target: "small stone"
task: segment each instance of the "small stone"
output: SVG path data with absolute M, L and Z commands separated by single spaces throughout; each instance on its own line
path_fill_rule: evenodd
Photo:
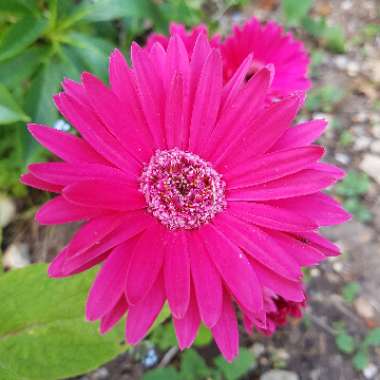
M 345 165 L 346 165 L 351 161 L 350 157 L 346 154 L 342 153 L 336 153 L 335 155 L 335 159 L 339 162 Z
M 29 252 L 29 246 L 24 243 L 12 243 L 6 250 L 3 257 L 3 263 L 4 267 L 8 269 L 12 269 L 23 268 L 31 263 Z
M 354 114 L 352 118 L 352 121 L 356 123 L 366 123 L 368 120 L 368 114 L 365 112 L 359 112 L 355 114 Z
M 370 137 L 366 136 L 359 136 L 361 137 L 357 137 L 354 141 L 354 145 L 353 146 L 354 150 L 358 151 L 362 151 L 367 149 L 370 145 L 372 140 L 371 139 Z
M 257 358 L 261 356 L 265 351 L 265 346 L 263 344 L 259 343 L 255 343 L 250 349 L 250 350 L 254 356 L 255 357 Z
M 349 61 L 347 65 L 347 72 L 349 76 L 353 77 L 357 76 L 360 70 L 360 67 L 358 63 L 354 61 Z
M 0 194 L 0 228 L 3 228 L 7 226 L 14 218 L 16 214 L 16 207 L 14 203 L 11 199 L 4 195 Z
M 375 316 L 375 311 L 373 307 L 366 298 L 362 297 L 359 297 L 355 300 L 354 305 L 358 315 L 367 320 L 373 319 Z
M 320 276 L 320 270 L 317 268 L 313 268 L 310 270 L 310 274 L 312 278 L 313 277 L 316 278 Z
M 380 140 L 378 140 L 372 143 L 370 148 L 372 152 L 376 153 L 380 153 Z
M 342 70 L 344 70 L 346 69 L 348 64 L 348 60 L 347 56 L 343 55 L 337 55 L 339 56 L 335 57 L 334 62 L 337 67 Z
M 374 124 L 372 127 L 372 132 L 373 136 L 380 139 L 380 124 Z
M 294 372 L 283 370 L 274 369 L 264 373 L 265 374 L 261 375 L 260 380 L 299 380 L 299 376 Z
M 91 380 L 104 380 L 108 378 L 109 378 L 109 372 L 107 368 L 103 367 L 100 368 L 93 372 L 91 376 Z
M 372 60 L 369 62 L 369 66 L 371 77 L 372 80 L 377 83 L 380 83 L 380 59 L 375 59 L 377 60 Z
M 380 184 L 380 156 L 379 156 L 372 154 L 365 154 L 363 159 L 361 163 L 360 164 L 360 168 L 370 176 L 378 183 Z
M 286 350 L 282 349 L 278 349 L 277 351 L 276 349 L 276 356 L 277 358 L 282 360 L 286 362 L 290 359 L 290 355 Z
M 378 368 L 372 363 L 371 363 L 363 370 L 363 374 L 366 379 L 370 379 L 374 378 L 374 377 L 377 373 L 378 372 Z

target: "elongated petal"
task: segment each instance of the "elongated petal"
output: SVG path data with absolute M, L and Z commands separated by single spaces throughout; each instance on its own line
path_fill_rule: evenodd
M 28 173 L 21 175 L 20 182 L 28 186 L 41 190 L 57 193 L 61 192 L 63 188 L 63 186 L 50 183 L 42 180 L 30 173 Z
M 71 134 L 46 126 L 38 124 L 28 124 L 28 129 L 29 131 L 37 141 L 47 149 L 62 159 L 70 163 L 77 164 L 84 163 L 106 163 L 107 161 L 94 150 L 86 141 Z
M 160 271 L 164 260 L 165 248 L 167 241 L 167 232 L 162 225 L 155 223 L 142 234 L 134 249 L 128 273 L 126 288 L 126 292 L 128 303 L 132 305 L 136 305 L 145 297 L 152 287 L 155 282 Z
M 146 207 L 146 203 L 142 194 L 135 188 L 129 184 L 120 181 L 103 179 L 94 179 L 90 180 L 84 180 L 65 187 L 63 191 L 63 196 L 69 201 L 76 204 L 88 207 L 100 208 L 120 211 L 141 209 Z
M 224 293 L 223 302 L 223 306 L 221 316 L 217 323 L 211 330 L 216 343 L 219 349 L 225 358 L 228 362 L 232 362 L 234 358 L 238 355 L 239 349 L 239 339 L 237 319 L 230 300 L 228 295 Z
M 178 342 L 180 349 L 183 350 L 190 347 L 194 341 L 196 337 L 200 324 L 200 317 L 194 292 L 194 289 L 192 289 L 192 293 L 190 299 L 189 305 L 185 315 L 180 319 L 173 317 L 173 321 Z
M 128 305 L 126 301 L 124 296 L 122 296 L 116 305 L 107 313 L 101 318 L 100 329 L 100 334 L 104 334 L 113 328 L 120 320 L 125 314 L 128 308 Z
M 191 234 L 189 241 L 189 245 L 191 261 L 191 272 L 194 283 L 195 292 L 200 315 L 202 320 L 206 326 L 211 327 L 215 325 L 220 316 L 222 305 L 222 296 L 223 292 L 221 278 L 210 259 L 206 250 L 199 238 Z
M 336 256 L 340 254 L 340 249 L 334 244 L 324 237 L 319 234 L 315 232 L 302 232 L 304 233 L 298 235 L 299 238 L 307 244 L 321 252 L 325 255 L 328 256 Z
M 308 195 L 294 198 L 284 199 L 269 202 L 271 205 L 289 210 L 293 212 L 297 212 L 313 220 L 320 226 L 325 226 L 339 224 L 348 221 L 352 216 L 342 208 L 337 202 L 327 195 L 322 193 Z
M 225 177 L 228 182 L 229 189 L 248 187 L 272 181 L 300 171 L 306 168 L 321 158 L 324 152 L 323 147 L 313 146 L 307 147 L 297 148 L 289 150 L 285 150 L 264 155 L 258 158 L 240 165 L 233 170 L 226 172 Z
M 251 202 L 247 203 L 241 202 L 231 202 L 229 209 L 231 213 L 241 219 L 257 225 L 273 229 L 292 232 L 309 231 L 317 228 L 317 225 L 313 221 L 308 218 L 287 210 L 265 204 Z
M 50 162 L 48 163 L 38 163 L 29 165 L 28 168 L 33 175 L 44 181 L 65 186 L 86 179 L 104 178 L 117 179 L 126 182 L 130 181 L 121 170 L 107 165 L 97 164 L 73 164 L 62 162 Z
M 280 199 L 296 197 L 316 193 L 326 188 L 336 182 L 336 178 L 330 174 L 311 169 L 305 169 L 299 172 L 264 184 L 258 185 L 243 189 L 237 189 L 229 191 L 228 199 L 231 201 L 263 201 Z
M 35 219 L 41 224 L 61 224 L 79 221 L 91 218 L 96 216 L 100 213 L 99 210 L 96 210 L 72 204 L 66 200 L 62 196 L 58 196 L 53 199 L 45 203 L 38 211 L 35 216 Z
M 199 232 L 202 237 L 206 248 L 227 286 L 240 304 L 247 309 L 251 311 L 256 311 L 261 309 L 263 305 L 262 291 L 261 287 L 251 266 L 244 253 L 224 235 L 217 230 L 212 224 L 204 225 Z
M 131 344 L 136 344 L 143 339 L 154 322 L 162 308 L 165 298 L 164 283 L 161 275 L 160 275 L 143 300 L 141 300 L 138 304 L 130 306 L 129 308 L 126 325 L 126 341 Z
M 325 130 L 327 126 L 327 121 L 322 119 L 314 119 L 316 120 L 309 121 L 299 124 L 294 127 L 287 130 L 273 146 L 270 151 L 275 151 L 300 147 L 306 146 L 312 143 L 316 140 L 322 135 Z
M 201 152 L 207 142 L 215 123 L 218 115 L 221 98 L 222 82 L 222 62 L 220 54 L 218 50 L 213 50 L 208 57 L 202 69 L 194 100 L 190 130 L 189 150 L 196 153 Z
M 272 238 L 265 232 L 261 229 L 251 224 L 247 223 L 228 213 L 224 212 L 216 217 L 213 222 L 224 234 L 249 255 L 253 257 L 262 264 L 266 266 L 270 269 L 284 277 L 293 280 L 297 279 L 301 276 L 300 267 L 290 255 L 279 246 L 276 240 Z
M 165 281 L 165 287 L 169 305 L 172 313 L 177 318 L 183 318 L 189 305 L 190 295 L 190 258 L 189 256 L 187 240 L 184 232 L 180 232 L 178 233 L 172 232 L 166 248 L 164 269 Z
M 124 292 L 126 281 L 127 273 L 135 242 L 134 240 L 130 240 L 125 243 L 120 245 L 114 249 L 108 257 L 97 275 L 96 279 L 90 290 L 86 306 L 86 318 L 90 321 L 96 320 L 108 313 L 117 303 Z

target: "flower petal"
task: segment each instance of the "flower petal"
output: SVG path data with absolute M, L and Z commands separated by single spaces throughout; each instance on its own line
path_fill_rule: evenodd
M 111 310 L 101 318 L 100 329 L 100 334 L 104 334 L 113 328 L 120 320 L 126 313 L 128 306 L 124 296 L 122 296 L 118 302 L 113 308 L 112 310 Z

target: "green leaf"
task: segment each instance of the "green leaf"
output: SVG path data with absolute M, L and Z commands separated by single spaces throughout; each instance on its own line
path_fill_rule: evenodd
M 197 346 L 204 346 L 209 344 L 212 340 L 212 335 L 210 330 L 202 324 L 203 325 L 201 325 L 194 343 Z
M 353 353 L 355 349 L 355 342 L 352 336 L 348 335 L 343 329 L 336 337 L 336 344 L 339 350 L 344 353 L 349 354 Z
M 286 25 L 289 26 L 298 26 L 306 15 L 307 15 L 312 5 L 313 0 L 301 0 L 303 1 L 295 0 L 283 0 L 281 3 L 281 8 L 283 17 Z
M 104 80 L 107 80 L 108 66 L 108 61 L 109 55 L 114 48 L 113 44 L 106 40 L 101 38 L 88 36 L 81 33 L 72 33 L 68 36 L 68 40 L 71 46 L 71 54 L 70 59 L 76 62 L 77 65 L 82 65 L 85 69 L 90 71 Z
M 1 373 L 15 376 L 19 380 L 49 380 L 74 376 L 90 371 L 110 360 L 127 348 L 122 342 L 123 336 L 123 329 L 121 325 L 102 337 L 98 331 L 97 325 L 84 322 L 84 304 L 90 285 L 96 275 L 94 270 L 78 275 L 73 278 L 56 280 L 47 277 L 47 264 L 36 264 L 23 269 L 11 271 L 0 278 L 0 293 L 2 297 L 0 316 L 0 378 L 8 379 L 13 377 L 2 377 Z
M 366 173 L 353 170 L 350 170 L 344 180 L 335 186 L 335 191 L 337 194 L 342 196 L 349 197 L 366 194 L 369 190 L 370 185 L 370 181 L 368 176 Z
M 323 35 L 323 39 L 325 40 L 326 46 L 328 49 L 336 53 L 344 53 L 346 49 L 345 46 L 345 36 L 343 31 L 341 27 L 337 26 L 331 26 L 326 29 Z
M 113 19 L 122 18 L 127 16 L 137 18 L 146 18 L 152 16 L 155 12 L 159 12 L 158 8 L 153 1 L 147 0 L 141 0 L 137 1 L 133 0 L 98 0 L 95 2 L 88 0 L 83 3 L 89 7 L 89 12 L 86 17 L 86 20 L 94 22 L 95 21 L 108 21 Z
M 14 123 L 18 121 L 28 121 L 28 118 L 19 106 L 5 86 L 0 83 L 0 124 L 9 124 Z
M 349 303 L 352 303 L 359 293 L 360 291 L 360 284 L 357 282 L 352 282 L 346 285 L 345 285 L 342 291 L 342 295 L 345 301 Z
M 38 11 L 37 4 L 35 0 L 0 0 L 0 14 L 3 13 L 13 15 L 23 15 L 32 13 L 37 15 Z
M 223 357 L 219 356 L 215 359 L 215 363 L 217 367 L 223 374 L 226 380 L 236 380 L 245 375 L 248 371 L 256 366 L 256 362 L 255 358 L 249 350 L 245 348 L 240 348 L 240 353 L 238 357 L 231 363 L 226 362 Z
M 41 19 L 36 19 L 29 16 L 25 16 L 19 21 L 9 27 L 6 31 L 2 37 L 2 41 L 0 45 L 0 61 L 11 58 L 19 53 L 27 47 L 42 35 L 47 25 L 47 20 Z
M 47 48 L 39 47 L 31 47 L 20 54 L 7 60 L 0 62 L 0 82 L 7 86 L 11 88 L 16 85 L 19 86 L 21 82 L 29 78 L 36 70 L 46 56 L 47 54 Z
M 365 350 L 361 350 L 357 352 L 353 358 L 352 363 L 355 369 L 359 371 L 361 371 L 365 368 L 366 368 L 369 362 L 368 352 Z
M 203 358 L 194 350 L 190 349 L 185 351 L 182 355 L 181 369 L 180 373 L 181 375 L 181 379 L 192 380 L 197 380 L 201 379 L 206 378 L 210 375 L 210 370 L 207 365 Z
M 371 330 L 370 331 L 366 337 L 363 344 L 366 346 L 380 346 L 380 328 L 376 328 Z
M 184 380 L 179 374 L 173 367 L 168 367 L 166 368 L 160 368 L 154 369 L 150 371 L 143 376 L 143 380 Z
M 331 112 L 334 108 L 344 97 L 344 93 L 341 88 L 336 87 L 331 85 L 324 85 L 326 86 L 317 87 L 313 88 L 308 95 L 305 106 L 311 112 L 319 111 L 320 110 L 324 112 Z

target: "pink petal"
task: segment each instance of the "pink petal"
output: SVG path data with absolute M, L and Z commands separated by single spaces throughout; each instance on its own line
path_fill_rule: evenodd
M 315 169 L 315 170 L 330 174 L 330 175 L 334 176 L 336 180 L 339 180 L 345 177 L 346 174 L 344 170 L 331 164 L 326 163 L 322 162 L 321 162 L 314 164 L 311 168 Z
M 252 311 L 256 311 L 261 309 L 263 305 L 262 290 L 254 272 L 248 260 L 243 252 L 224 235 L 220 232 L 211 224 L 206 224 L 200 229 L 199 233 L 212 260 L 220 273 L 226 285 L 239 303 L 248 310 Z
M 336 178 L 330 174 L 311 169 L 304 169 L 304 170 L 270 182 L 243 189 L 237 189 L 229 191 L 228 200 L 233 201 L 260 201 L 273 200 L 296 197 L 316 193 L 326 188 L 336 182 Z
M 128 268 L 130 263 L 132 252 L 136 243 L 135 239 L 131 239 L 126 242 L 113 249 L 111 253 L 107 258 L 97 275 L 89 293 L 86 306 L 86 318 L 90 321 L 96 320 L 108 313 L 117 303 L 124 292 Z
M 216 343 L 219 349 L 224 357 L 228 362 L 232 362 L 234 358 L 238 355 L 239 349 L 239 341 L 238 326 L 236 316 L 232 306 L 231 301 L 228 295 L 224 292 L 222 313 L 220 318 L 216 324 L 211 330 Z
M 321 158 L 324 152 L 324 148 L 317 146 L 309 146 L 287 150 L 266 154 L 258 158 L 240 165 L 233 169 L 226 172 L 225 177 L 228 182 L 228 188 L 233 189 L 247 187 L 256 185 L 272 181 L 300 171 L 306 168 Z
M 189 245 L 191 262 L 191 271 L 200 317 L 207 327 L 211 327 L 215 325 L 220 316 L 222 305 L 222 298 L 223 290 L 220 276 L 210 259 L 208 254 L 198 236 L 192 233 L 188 241 Z
M 327 121 L 322 119 L 317 119 L 309 121 L 296 125 L 295 127 L 288 129 L 272 147 L 271 151 L 275 151 L 300 147 L 306 146 L 312 143 L 316 140 L 322 135 L 325 130 L 327 126 Z
M 294 232 L 309 231 L 317 228 L 317 225 L 313 223 L 313 221 L 308 218 L 287 210 L 265 204 L 250 202 L 230 202 L 229 209 L 231 213 L 241 219 L 254 224 L 272 229 L 286 231 Z
M 49 183 L 39 179 L 32 174 L 31 173 L 27 173 L 20 176 L 20 182 L 26 185 L 37 189 L 56 193 L 60 193 L 61 192 L 63 187 L 59 185 Z
M 206 144 L 217 118 L 221 99 L 222 83 L 222 63 L 220 53 L 219 51 L 215 49 L 210 53 L 205 62 L 201 71 L 194 100 L 190 129 L 189 150 L 193 152 L 198 153 L 204 146 Z
M 163 102 L 164 100 L 162 78 L 157 75 L 154 64 L 146 51 L 141 48 L 135 43 L 133 43 L 131 49 L 131 56 L 135 72 L 139 99 L 156 146 L 156 148 L 165 148 L 164 124 L 162 108 L 164 107 Z
M 126 323 L 126 341 L 130 344 L 136 344 L 143 339 L 154 322 L 161 310 L 165 300 L 165 296 L 164 285 L 162 275 L 159 275 L 154 285 L 149 290 L 144 299 L 139 302 L 138 304 L 130 306 Z
M 139 234 L 149 227 L 152 222 L 152 218 L 144 213 L 140 215 L 133 215 L 123 219 L 123 223 L 116 228 L 102 240 L 99 239 L 96 244 L 86 250 L 74 255 L 73 254 L 65 261 L 63 269 L 64 273 L 70 273 L 77 270 L 77 268 L 81 267 L 103 255 L 116 246 L 123 243 Z
M 68 78 L 64 78 L 63 83 L 62 81 L 62 86 L 65 92 L 66 93 L 84 105 L 89 105 L 88 97 L 87 96 L 84 88 L 82 84 L 72 80 Z
M 284 277 L 294 280 L 300 278 L 300 268 L 294 260 L 279 246 L 277 242 L 261 229 L 253 225 L 243 222 L 227 212 L 223 212 L 212 221 L 225 235 L 248 254 L 270 269 Z
M 124 108 L 116 95 L 97 78 L 89 73 L 82 73 L 82 80 L 90 102 L 95 112 L 111 133 L 124 148 L 128 153 L 128 158 L 132 161 L 138 161 L 136 162 L 147 161 L 150 157 L 153 151 L 145 145 L 144 136 L 139 134 L 139 128 L 134 126 L 135 121 L 128 112 L 119 112 Z
M 351 219 L 351 215 L 347 212 L 332 198 L 325 194 L 321 193 L 316 193 L 314 194 L 292 198 L 273 201 L 270 202 L 271 205 L 289 210 L 293 212 L 297 212 L 311 219 L 320 226 L 325 226 L 343 223 Z
M 340 249 L 334 244 L 319 234 L 315 232 L 302 232 L 304 233 L 298 235 L 305 243 L 316 249 L 324 254 L 324 255 L 329 256 L 336 256 L 340 254 Z
M 171 232 L 166 249 L 164 271 L 166 293 L 171 312 L 178 319 L 183 318 L 189 305 L 190 293 L 190 260 L 187 242 L 185 232 Z
M 142 194 L 134 187 L 130 184 L 115 179 L 97 179 L 85 180 L 66 186 L 63 191 L 63 195 L 68 201 L 82 206 L 106 209 L 120 211 L 141 209 L 146 207 L 146 203 Z
M 140 235 L 139 240 L 134 249 L 128 273 L 126 288 L 126 295 L 129 304 L 135 305 L 138 303 L 145 297 L 152 287 L 161 269 L 164 260 L 165 246 L 167 242 L 168 234 L 167 229 L 158 223 L 155 223 Z
M 87 163 L 100 163 L 104 164 L 108 162 L 101 156 L 84 140 L 73 135 L 47 126 L 36 124 L 28 124 L 28 129 L 29 131 L 37 141 L 47 149 L 62 159 L 70 163 L 76 164 Z
M 28 168 L 33 175 L 44 181 L 65 186 L 85 179 L 100 178 L 100 179 L 105 178 L 122 180 L 126 182 L 130 181 L 121 170 L 107 165 L 95 164 L 88 164 L 84 163 L 80 164 L 74 164 L 62 162 L 47 162 L 43 163 L 37 163 L 29 165 Z
M 269 150 L 280 137 L 290 126 L 299 108 L 302 99 L 298 96 L 292 96 L 288 98 L 273 104 L 260 114 L 255 120 L 248 123 L 248 127 L 242 128 L 234 137 L 227 148 L 222 152 L 224 153 L 216 157 L 215 165 L 218 166 L 225 162 L 228 167 L 232 167 L 237 164 L 244 162 Z M 258 75 L 257 73 L 251 80 Z
M 90 108 L 80 103 L 73 98 L 64 93 L 62 93 L 54 96 L 54 100 L 57 107 L 61 113 L 80 133 L 85 140 L 100 154 L 108 160 L 133 177 L 140 169 L 136 162 L 133 166 L 133 163 L 130 159 L 126 159 L 127 153 L 116 139 L 108 132 Z
M 292 281 L 280 276 L 261 264 L 253 258 L 249 257 L 252 267 L 256 274 L 262 286 L 270 289 L 274 292 L 286 299 L 291 301 L 298 302 L 303 301 L 305 297 L 304 294 L 302 283 L 301 281 Z
M 252 117 L 257 114 L 257 110 L 262 107 L 268 88 L 271 75 L 270 70 L 264 68 L 251 78 L 247 84 L 243 87 L 230 107 L 226 108 L 220 116 L 217 124 L 215 127 L 205 150 L 205 157 L 215 163 L 219 162 L 223 158 L 225 153 L 235 141 L 237 136 L 241 136 L 243 132 L 252 122 Z
M 120 320 L 125 314 L 128 308 L 128 305 L 126 301 L 124 296 L 122 296 L 118 302 L 113 308 L 112 310 L 111 310 L 101 318 L 100 329 L 100 334 L 104 334 L 112 329 Z
M 35 216 L 35 219 L 41 224 L 61 224 L 79 221 L 95 217 L 99 214 L 99 211 L 92 209 L 79 206 L 73 204 L 64 199 L 62 196 L 58 196 L 45 203 L 38 211 Z
M 200 317 L 197 305 L 197 302 L 194 294 L 194 290 L 192 288 L 192 294 L 190 298 L 189 306 L 184 316 L 180 320 L 173 316 L 173 321 L 178 342 L 179 346 L 181 350 L 191 347 L 196 337 L 200 324 Z

